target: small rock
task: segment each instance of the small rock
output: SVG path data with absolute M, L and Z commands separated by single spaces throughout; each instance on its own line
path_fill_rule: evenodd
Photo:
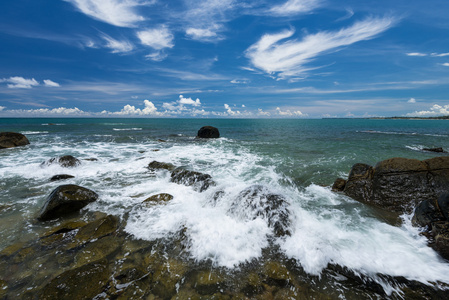
M 169 194 L 165 193 L 161 193 L 161 194 L 154 195 L 144 200 L 143 203 L 149 203 L 154 202 L 156 203 L 165 202 L 169 201 L 173 199 L 173 196 Z
M 45 203 L 37 220 L 44 221 L 54 219 L 67 214 L 75 212 L 79 210 L 88 204 L 98 199 L 98 194 L 86 188 L 80 186 L 74 185 L 63 185 L 58 187 L 50 194 Z
M 176 168 L 173 164 L 169 163 L 157 162 L 158 161 L 153 161 L 146 167 L 149 169 L 153 171 L 158 170 L 164 169 L 170 171 L 174 170 Z
M 346 180 L 341 178 L 337 178 L 334 183 L 332 187 L 332 191 L 343 191 L 345 187 L 346 183 Z
M 198 172 L 185 170 L 186 169 L 178 169 L 180 168 L 174 170 L 171 174 L 171 182 L 182 184 L 188 186 L 193 186 L 195 190 L 202 192 L 208 189 L 212 185 L 216 185 L 212 180 L 210 175 Z
M 25 135 L 19 133 L 11 132 L 1 132 L 0 135 L 0 149 L 9 148 L 20 146 L 22 146 L 30 144 L 29 140 L 27 139 Z
M 58 164 L 62 167 L 68 168 L 72 167 L 76 167 L 80 165 L 81 163 L 81 161 L 74 157 L 70 155 L 65 155 L 67 156 L 64 156 L 52 158 L 45 162 L 40 165 L 49 165 L 57 163 Z
M 197 137 L 200 138 L 219 138 L 220 136 L 219 131 L 217 128 L 210 126 L 205 126 L 201 128 L 200 129 L 197 134 Z
M 444 151 L 442 147 L 438 147 L 436 148 L 423 148 L 423 151 L 433 152 L 440 153 L 446 153 L 446 151 Z
M 60 175 L 56 175 L 51 178 L 50 181 L 54 181 L 63 180 L 73 178 L 76 176 L 65 174 L 58 174 Z
M 98 161 L 98 159 L 96 158 L 87 158 L 83 160 L 87 161 Z

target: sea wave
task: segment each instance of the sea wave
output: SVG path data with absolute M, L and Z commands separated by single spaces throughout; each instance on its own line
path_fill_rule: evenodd
M 50 132 L 46 131 L 24 131 L 20 133 L 23 133 L 21 134 L 28 135 L 32 135 L 43 134 L 47 134 Z
M 419 135 L 423 136 L 442 137 L 449 137 L 449 135 L 437 134 L 424 133 L 410 132 L 404 132 L 386 131 L 367 130 L 362 130 L 364 131 L 358 131 L 356 132 L 362 133 L 377 134 L 396 135 L 408 135 L 412 136 Z
M 142 130 L 142 128 L 113 128 L 114 131 L 138 131 Z

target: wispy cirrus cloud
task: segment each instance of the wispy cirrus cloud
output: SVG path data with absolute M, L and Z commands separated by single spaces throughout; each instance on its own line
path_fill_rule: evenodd
M 45 86 L 48 87 L 60 87 L 60 84 L 49 79 L 45 79 L 47 80 L 43 80 Z
M 151 53 L 145 57 L 154 61 L 161 61 L 165 59 L 167 55 L 162 51 L 166 48 L 174 48 L 174 36 L 169 29 L 165 26 L 159 26 L 159 27 L 143 30 L 137 32 L 137 37 L 139 38 L 142 45 L 147 46 L 155 50 Z
M 115 53 L 126 53 L 132 51 L 134 48 L 133 43 L 132 45 L 129 41 L 125 40 L 120 41 L 113 38 L 106 34 L 102 33 L 102 37 L 106 42 L 105 47 L 111 49 L 112 51 L 110 52 Z
M 277 16 L 289 16 L 301 14 L 308 13 L 322 5 L 324 1 L 322 0 L 289 0 L 285 2 L 285 3 L 271 7 L 268 11 L 271 14 Z
M 307 35 L 300 42 L 296 39 L 290 39 L 295 33 L 294 29 L 287 30 L 274 34 L 265 34 L 259 41 L 248 48 L 245 53 L 253 66 L 269 74 L 274 75 L 281 79 L 298 75 L 314 68 L 306 66 L 317 57 L 324 54 L 338 49 L 343 46 L 347 46 L 365 40 L 369 40 L 374 38 L 391 27 L 395 24 L 395 19 L 391 17 L 376 18 L 372 17 L 358 22 L 351 26 L 337 31 L 324 31 Z
M 72 4 L 81 12 L 97 20 L 119 27 L 136 27 L 138 23 L 146 19 L 136 11 L 136 7 L 140 6 L 151 5 L 156 1 L 140 0 L 125 0 L 127 1 L 119 0 L 64 0 Z

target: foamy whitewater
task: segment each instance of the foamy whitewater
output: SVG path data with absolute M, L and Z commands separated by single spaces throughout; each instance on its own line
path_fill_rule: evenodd
M 404 120 L 387 124 L 370 120 L 213 120 L 123 120 L 108 123 L 103 120 L 60 120 L 4 122 L 0 131 L 18 131 L 28 135 L 32 145 L 0 151 L 1 204 L 0 250 L 15 241 L 25 241 L 36 237 L 44 230 L 34 220 L 47 195 L 62 183 L 48 181 L 54 174 L 70 174 L 76 177 L 63 182 L 84 186 L 100 194 L 99 200 L 87 206 L 86 210 L 106 212 L 127 219 L 126 231 L 136 238 L 145 240 L 168 239 L 184 229 L 188 242 L 186 250 L 191 258 L 198 261 L 211 261 L 214 265 L 234 269 L 261 258 L 263 249 L 276 246 L 288 257 L 294 259 L 308 274 L 319 275 L 330 264 L 343 266 L 382 284 L 387 291 L 391 292 L 392 287 L 382 281 L 378 274 L 398 276 L 428 284 L 449 283 L 449 264 L 427 245 L 427 240 L 419 234 L 420 229 L 411 226 L 411 216 L 403 215 L 403 226 L 393 226 L 380 219 L 374 210 L 341 194 L 333 193 L 329 187 L 335 178 L 347 175 L 352 165 L 358 162 L 374 164 L 378 161 L 395 156 L 423 159 L 436 156 L 422 151 L 422 147 L 442 146 L 448 148 L 449 144 L 445 120 L 419 124 Z M 290 236 L 276 237 L 266 215 L 260 214 L 236 200 L 243 190 L 254 185 L 262 186 L 265 192 L 281 195 L 288 203 Z M 164 170 L 152 172 L 145 167 L 153 160 L 184 167 L 189 170 L 210 174 L 216 185 L 203 192 L 198 192 L 194 188 L 170 182 L 170 173 Z M 78 168 L 66 169 L 56 165 L 42 167 L 41 163 L 52 157 L 71 154 L 83 162 Z M 219 128 L 222 138 L 204 141 L 195 139 L 196 131 L 203 125 L 213 125 Z M 164 204 L 144 205 L 141 202 L 153 194 L 170 193 L 174 199 Z M 60 126 L 47 126 L 55 122 Z

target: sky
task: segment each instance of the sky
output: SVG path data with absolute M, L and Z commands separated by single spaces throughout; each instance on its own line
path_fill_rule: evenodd
M 371 1 L 349 0 L 128 0 L 1 0 L 0 5 L 0 117 L 147 117 L 206 118 L 289 118 L 431 116 L 449 115 L 449 0 L 385 0 Z

